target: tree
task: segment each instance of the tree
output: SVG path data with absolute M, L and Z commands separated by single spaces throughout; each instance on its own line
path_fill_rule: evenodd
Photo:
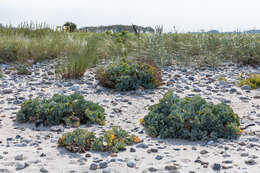
M 66 22 L 63 26 L 69 26 L 70 28 L 70 32 L 74 32 L 77 28 L 77 25 L 74 23 L 70 22 Z

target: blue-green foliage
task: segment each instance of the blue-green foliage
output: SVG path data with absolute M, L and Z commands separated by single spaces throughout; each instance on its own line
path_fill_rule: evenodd
M 56 94 L 50 99 L 41 99 L 37 98 L 33 99 L 29 99 L 22 104 L 20 109 L 16 116 L 16 118 L 19 122 L 23 122 L 39 120 L 43 120 L 46 125 L 57 125 L 63 123 L 70 125 L 74 121 L 78 121 L 82 123 L 93 123 L 104 124 L 105 118 L 104 113 L 104 109 L 99 105 L 90 101 L 85 100 L 84 97 L 77 93 L 75 93 L 68 96 Z
M 131 145 L 135 143 L 139 143 L 140 141 L 139 137 L 130 134 L 126 131 L 124 130 L 120 127 L 113 127 L 112 130 L 109 130 L 104 133 L 106 134 L 99 136 L 101 137 L 96 137 L 96 134 L 87 130 L 78 128 L 71 132 L 68 132 L 64 134 L 59 138 L 58 143 L 59 146 L 64 147 L 70 151 L 75 152 L 85 152 L 89 150 L 102 151 L 107 151 L 118 152 L 125 149 L 126 146 Z
M 154 105 L 149 108 L 150 112 L 144 118 L 143 125 L 147 127 L 148 131 L 151 136 L 159 136 L 162 138 L 177 138 L 195 140 L 204 140 L 222 138 L 234 138 L 241 132 L 239 128 L 239 119 L 238 115 L 234 113 L 231 107 L 223 103 L 215 105 L 207 103 L 204 99 L 199 96 L 195 96 L 190 98 L 180 98 L 172 92 L 168 91 L 164 96 L 159 103 Z
M 121 91 L 135 90 L 141 87 L 148 89 L 155 88 L 161 84 L 161 77 L 160 70 L 154 66 L 139 62 L 127 60 L 121 60 L 120 63 L 114 63 L 109 66 L 105 70 L 101 69 L 100 68 L 97 74 L 97 77 L 102 85 L 109 88 L 114 88 Z

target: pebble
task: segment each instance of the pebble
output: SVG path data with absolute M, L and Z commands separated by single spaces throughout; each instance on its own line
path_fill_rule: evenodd
M 156 172 L 158 170 L 155 168 L 151 167 L 147 169 L 151 172 Z
M 247 153 L 241 153 L 240 156 L 243 157 L 248 157 L 250 155 Z
M 136 149 L 134 148 L 130 148 L 130 152 L 136 152 Z
M 164 156 L 158 155 L 154 158 L 157 160 L 162 160 L 164 158 L 162 157 Z
M 201 154 L 203 155 L 209 153 L 207 150 L 201 150 L 200 153 Z
M 165 170 L 170 171 L 179 169 L 178 168 L 178 167 L 174 165 L 167 165 L 166 167 L 165 165 Z
M 137 143 L 136 148 L 141 148 L 145 149 L 149 147 L 147 146 L 149 145 L 142 143 L 139 144 L 138 145 Z
M 241 88 L 242 90 L 246 90 L 247 91 L 251 90 L 251 87 L 247 85 L 243 85 Z
M 29 164 L 24 162 L 20 162 L 16 163 L 16 170 L 20 170 L 24 169 L 29 166 Z
M 102 169 L 108 167 L 108 166 L 107 162 L 101 162 L 100 164 L 99 162 L 99 167 Z
M 221 164 L 217 163 L 214 163 L 212 167 L 213 170 L 216 171 L 220 171 L 221 169 Z
M 258 163 L 253 159 L 248 159 L 250 160 L 245 160 L 245 163 L 248 165 L 254 165 Z
M 4 94 L 9 94 L 13 93 L 13 90 L 11 89 L 3 89 L 2 92 Z
M 92 163 L 90 166 L 90 170 L 97 170 L 98 166 L 97 164 Z
M 136 165 L 137 164 L 133 161 L 131 160 L 127 162 L 127 166 L 131 168 L 134 168 Z
M 102 173 L 111 173 L 111 169 L 110 168 L 107 168 L 103 169 Z
M 48 170 L 42 167 L 40 170 L 40 172 L 45 173 L 49 172 L 48 171 Z
M 23 154 L 22 154 L 15 156 L 15 160 L 24 160 L 24 158 Z

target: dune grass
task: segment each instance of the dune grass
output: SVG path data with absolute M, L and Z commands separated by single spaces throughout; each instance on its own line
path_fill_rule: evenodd
M 57 69 L 58 73 L 62 71 L 66 74 L 60 74 L 65 78 L 81 77 L 85 69 L 90 67 L 98 63 L 102 60 L 112 60 L 119 57 L 123 58 L 132 57 L 138 58 L 156 63 L 159 66 L 169 65 L 173 63 L 181 63 L 187 65 L 194 65 L 199 66 L 203 65 L 212 66 L 216 66 L 227 60 L 243 64 L 260 65 L 260 35 L 256 34 L 240 34 L 242 33 L 224 34 L 192 33 L 163 33 L 162 28 L 158 27 L 155 33 L 142 33 L 138 35 L 124 31 L 119 33 L 105 32 L 101 33 L 75 32 L 70 33 L 66 32 L 55 32 L 50 26 L 45 24 L 24 23 L 16 27 L 8 26 L 0 28 L 0 62 L 20 62 L 33 63 L 48 59 L 64 58 L 64 63 Z M 74 73 L 75 69 L 77 74 L 71 75 L 67 73 Z
M 251 87 L 253 89 L 259 88 L 260 86 L 260 74 L 249 74 L 247 78 L 242 80 L 240 80 L 239 86 L 242 86 L 247 85 Z

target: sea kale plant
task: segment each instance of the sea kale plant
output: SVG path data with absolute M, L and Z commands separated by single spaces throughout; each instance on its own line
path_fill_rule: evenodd
M 113 88 L 117 90 L 122 91 L 135 90 L 139 88 L 150 89 L 158 87 L 162 82 L 161 73 L 160 69 L 155 66 L 142 62 L 138 62 L 133 60 L 127 60 L 123 59 L 118 62 L 115 62 L 104 69 L 100 68 L 97 72 L 97 79 L 99 80 L 100 84 L 104 86 L 104 87 Z
M 159 136 L 162 138 L 176 138 L 194 140 L 215 140 L 218 138 L 234 138 L 238 136 L 242 131 L 239 127 L 240 124 L 238 115 L 234 113 L 231 107 L 223 103 L 218 104 L 216 105 L 208 103 L 202 98 L 199 96 L 180 98 L 171 91 L 169 91 L 163 97 L 158 104 L 153 105 L 149 108 L 150 112 L 142 119 L 140 121 L 147 129 L 149 134 L 153 137 Z
M 112 130 L 106 131 L 105 134 L 100 136 L 101 137 L 96 137 L 96 133 L 90 132 L 84 129 L 78 128 L 71 132 L 68 132 L 61 136 L 58 141 L 58 145 L 61 147 L 65 147 L 68 150 L 72 152 L 85 152 L 89 150 L 99 151 L 106 152 L 106 151 L 113 152 L 118 152 L 124 150 L 127 145 L 131 145 L 137 143 L 141 142 L 140 141 L 139 137 L 135 136 L 136 135 L 131 135 L 126 131 L 119 127 L 113 127 Z
M 45 125 L 58 125 L 62 123 L 70 126 L 77 127 L 81 124 L 79 123 L 91 124 L 96 123 L 102 125 L 105 123 L 104 109 L 99 105 L 90 101 L 85 100 L 84 97 L 77 93 L 75 93 L 68 96 L 64 95 L 55 94 L 52 98 L 48 99 L 42 99 L 38 98 L 30 99 L 26 101 L 21 105 L 21 109 L 17 112 L 16 119 L 20 122 L 41 122 Z

